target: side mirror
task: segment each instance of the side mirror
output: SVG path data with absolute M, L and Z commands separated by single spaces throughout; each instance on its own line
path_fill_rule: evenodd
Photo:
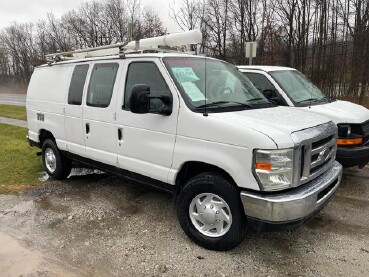
M 150 86 L 142 84 L 137 84 L 132 87 L 129 101 L 130 105 L 130 109 L 132 113 L 143 114 L 150 113 L 166 115 L 170 115 L 172 112 L 172 105 L 173 101 L 172 94 L 167 92 L 156 93 L 155 95 L 150 92 Z

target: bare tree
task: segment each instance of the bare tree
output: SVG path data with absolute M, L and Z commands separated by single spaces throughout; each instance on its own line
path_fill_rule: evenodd
M 174 20 L 182 30 L 192 30 L 196 28 L 198 28 L 198 24 L 200 19 L 198 15 L 200 5 L 201 5 L 199 1 L 193 0 L 186 0 L 180 1 L 180 4 L 177 3 L 179 2 L 174 0 L 169 6 L 170 10 L 169 14 L 170 18 Z

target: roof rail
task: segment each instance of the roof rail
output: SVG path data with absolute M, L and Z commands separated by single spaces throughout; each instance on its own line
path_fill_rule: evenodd
M 119 43 L 103 46 L 76 50 L 72 51 L 49 54 L 46 57 L 48 64 L 55 63 L 64 60 L 81 59 L 93 57 L 100 57 L 105 56 L 118 55 L 123 59 L 127 53 L 142 53 L 146 51 L 152 51 L 170 53 L 174 52 L 177 53 L 183 53 L 185 52 L 179 51 L 174 47 L 178 46 L 192 44 L 196 44 L 202 42 L 202 33 L 198 30 L 192 30 L 186 32 L 170 34 L 162 36 L 144 39 L 137 41 L 133 41 L 126 43 Z

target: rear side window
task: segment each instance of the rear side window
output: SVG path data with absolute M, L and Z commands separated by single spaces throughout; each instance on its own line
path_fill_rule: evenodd
M 104 108 L 109 106 L 110 104 L 117 72 L 119 65 L 116 63 L 106 63 L 102 64 L 95 64 L 91 76 L 88 91 L 86 104 L 89 106 Z
M 168 92 L 169 89 L 163 77 L 155 63 L 151 62 L 134 62 L 129 65 L 126 82 L 124 96 L 124 110 L 130 110 L 129 104 L 129 100 L 131 92 L 133 86 L 139 84 L 144 84 L 150 86 L 150 90 L 154 95 L 156 91 L 157 92 Z M 153 103 L 156 101 L 152 101 Z
M 74 69 L 69 89 L 68 100 L 68 104 L 73 105 L 81 105 L 82 101 L 83 91 L 89 66 L 90 65 L 77 65 Z

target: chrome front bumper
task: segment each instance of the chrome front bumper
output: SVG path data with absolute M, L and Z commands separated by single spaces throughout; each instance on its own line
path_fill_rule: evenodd
M 342 167 L 338 162 L 334 162 L 333 166 L 323 174 L 311 181 L 297 188 L 289 190 L 285 192 L 280 192 L 267 194 L 258 192 L 241 192 L 241 198 L 246 216 L 258 220 L 273 223 L 278 223 L 301 220 L 310 216 L 316 213 L 326 204 L 338 188 L 342 177 Z

